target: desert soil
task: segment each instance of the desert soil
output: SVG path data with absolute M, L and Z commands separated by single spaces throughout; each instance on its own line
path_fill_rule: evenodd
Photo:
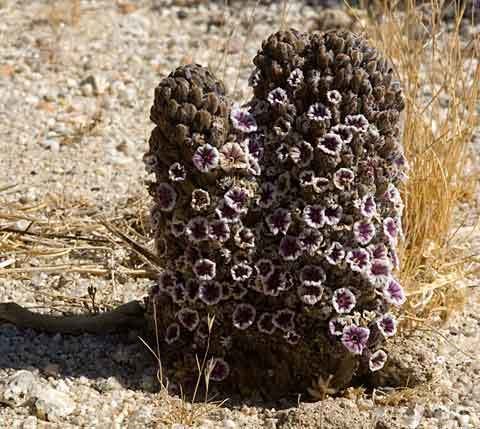
M 237 2 L 227 9 L 222 2 L 148 1 L 114 2 L 109 0 L 67 1 L 0 0 L 0 226 L 37 233 L 50 229 L 65 236 L 84 230 L 95 233 L 100 217 L 123 220 L 141 230 L 143 224 L 134 217 L 147 214 L 148 202 L 142 158 L 152 126 L 148 118 L 154 89 L 160 79 L 178 65 L 194 62 L 211 66 L 224 80 L 229 91 L 239 102 L 248 98 L 247 78 L 260 41 L 281 25 L 283 10 L 279 3 L 256 7 L 254 25 L 250 24 L 253 4 Z M 94 336 L 49 335 L 0 324 L 0 428 L 184 428 L 181 415 L 191 415 L 187 405 L 166 392 L 159 393 L 155 365 L 135 331 L 122 335 Z M 228 402 L 222 407 L 208 406 L 194 422 L 195 428 L 480 428 L 480 294 L 470 287 L 466 308 L 437 330 L 419 333 L 407 338 L 398 358 L 406 372 L 433 374 L 431 382 L 385 400 L 385 391 L 365 392 L 351 390 L 341 397 L 312 402 L 303 397 L 286 399 L 278 403 Z M 142 261 L 135 261 L 122 247 L 104 243 L 58 241 L 56 250 L 52 240 L 31 235 L 12 235 L 0 236 L 15 247 L 0 256 L 0 302 L 13 301 L 40 311 L 83 311 L 82 302 L 88 302 L 88 287 L 95 286 L 97 303 L 104 307 L 143 297 L 150 282 L 141 277 Z M 288 25 L 302 29 L 311 27 L 319 9 L 293 1 L 288 8 Z M 23 210 L 24 218 L 8 218 L 11 209 Z M 465 279 L 465 286 L 476 286 L 475 279 Z M 227 55 L 220 54 L 228 38 Z M 139 269 L 135 276 L 124 267 Z

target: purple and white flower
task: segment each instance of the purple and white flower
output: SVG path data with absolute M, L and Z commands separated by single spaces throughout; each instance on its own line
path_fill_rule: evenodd
M 171 185 L 167 183 L 160 183 L 156 189 L 155 196 L 155 200 L 158 206 L 161 211 L 170 212 L 175 208 L 177 197 L 177 193 Z
M 275 326 L 279 329 L 285 332 L 293 330 L 294 326 L 295 312 L 289 309 L 283 309 L 277 311 L 274 315 L 272 321 Z
M 298 145 L 292 146 L 289 151 L 289 155 L 293 162 L 297 165 L 301 167 L 305 167 L 309 165 L 313 159 L 313 148 L 311 144 L 305 141 L 301 141 Z
M 368 275 L 368 277 L 376 284 L 381 284 L 388 280 L 390 276 L 392 270 L 392 266 L 390 261 L 386 259 L 375 259 L 371 261 L 370 269 Z
M 386 337 L 391 337 L 395 335 L 397 330 L 397 322 L 394 316 L 389 313 L 387 313 L 383 315 L 378 319 L 377 319 L 376 323 L 381 333 Z
M 322 300 L 324 289 L 322 286 L 316 285 L 307 285 L 304 283 L 297 288 L 297 293 L 301 301 L 306 304 L 311 306 L 315 305 Z
M 291 214 L 288 210 L 282 208 L 278 208 L 271 214 L 266 218 L 266 222 L 268 226 L 270 231 L 273 235 L 282 234 L 282 235 L 286 234 L 290 226 L 292 221 Z
M 233 265 L 231 269 L 231 275 L 233 280 L 235 281 L 239 281 L 239 282 L 247 280 L 251 277 L 253 270 L 251 266 L 244 262 L 240 262 L 240 263 Z
M 164 270 L 158 277 L 158 285 L 160 289 L 160 290 L 167 291 L 173 289 L 175 286 L 177 281 L 175 273 L 171 271 L 167 270 Z
M 178 340 L 180 337 L 180 326 L 176 323 L 171 323 L 167 328 L 165 332 L 165 341 L 167 344 L 171 344 Z
M 193 266 L 193 271 L 198 279 L 203 281 L 206 280 L 212 280 L 216 275 L 216 263 L 206 258 L 198 259 Z
M 305 265 L 302 269 L 300 273 L 300 279 L 302 283 L 307 286 L 314 286 L 319 287 L 326 279 L 326 274 L 324 270 L 320 266 L 314 265 Z
M 325 223 L 328 225 L 333 226 L 339 224 L 341 220 L 343 213 L 343 208 L 339 205 L 331 205 L 326 207 L 324 211 L 325 219 Z
M 223 220 L 228 223 L 232 223 L 236 222 L 239 218 L 239 213 L 226 204 L 224 199 L 222 199 L 219 204 L 215 211 L 220 220 Z
M 343 141 L 341 137 L 337 134 L 329 132 L 331 133 L 324 134 L 326 135 L 318 140 L 318 148 L 322 151 L 328 155 L 335 156 L 340 154 L 343 145 Z
M 182 308 L 177 314 L 177 316 L 181 324 L 188 330 L 192 332 L 196 329 L 198 325 L 200 320 L 198 312 L 194 310 L 187 308 Z
M 186 176 L 186 171 L 184 166 L 178 162 L 175 162 L 170 166 L 168 171 L 169 173 L 169 179 L 174 182 L 180 182 L 185 180 Z
M 286 92 L 283 88 L 278 87 L 269 92 L 267 96 L 267 100 L 272 106 L 276 106 L 285 105 L 288 103 L 288 96 Z
M 253 231 L 249 228 L 245 227 L 241 227 L 241 228 L 237 230 L 234 236 L 234 240 L 236 245 L 242 249 L 251 249 L 255 248 L 255 235 Z
M 255 265 L 255 266 L 257 273 L 261 280 L 264 280 L 268 278 L 272 275 L 274 271 L 274 267 L 273 262 L 269 259 L 264 258 L 259 260 L 258 260 Z
M 373 195 L 369 194 L 367 194 L 362 198 L 360 206 L 360 212 L 363 216 L 367 218 L 371 218 L 375 216 L 377 213 L 377 209 L 375 199 Z
M 302 246 L 300 241 L 297 237 L 287 235 L 287 236 L 283 237 L 280 243 L 279 253 L 285 261 L 292 261 L 298 259 L 301 255 L 303 251 Z
M 340 137 L 343 144 L 348 144 L 352 142 L 353 136 L 352 127 L 341 124 L 340 124 L 331 128 L 331 132 L 339 136 Z
M 273 323 L 273 317 L 272 313 L 266 312 L 262 314 L 261 315 L 257 321 L 257 327 L 260 332 L 270 335 L 274 332 L 276 328 L 274 324 Z
M 186 233 L 188 237 L 191 241 L 195 243 L 207 240 L 208 238 L 208 231 L 209 227 L 207 219 L 203 217 L 198 216 L 191 219 L 188 223 L 186 229 Z
M 329 102 L 334 105 L 336 105 L 340 104 L 342 100 L 342 96 L 340 92 L 337 90 L 331 90 L 327 92 L 326 97 Z
M 353 228 L 354 235 L 355 239 L 358 243 L 362 245 L 366 245 L 372 240 L 375 235 L 376 231 L 374 224 L 368 220 L 362 220 L 354 223 Z
M 387 259 L 388 255 L 388 250 L 386 246 L 382 243 L 377 243 L 379 244 L 372 244 L 367 247 L 367 248 L 370 253 L 372 259 L 384 260 Z
M 291 88 L 296 89 L 300 87 L 304 81 L 304 75 L 302 70 L 298 68 L 297 68 L 292 71 L 287 79 L 287 83 Z
M 362 355 L 363 351 L 367 345 L 368 339 L 370 335 L 370 331 L 368 328 L 351 325 L 344 328 L 341 340 L 342 344 L 353 354 Z
M 237 213 L 243 213 L 248 210 L 249 194 L 247 190 L 238 186 L 235 186 L 225 193 L 224 198 L 225 203 Z
M 230 236 L 230 228 L 228 222 L 223 219 L 213 221 L 209 224 L 208 237 L 211 239 L 222 243 L 228 240 Z
M 192 161 L 195 167 L 200 171 L 206 173 L 214 169 L 218 166 L 220 158 L 219 151 L 213 146 L 209 144 L 204 144 L 206 145 L 199 146 L 192 157 Z
M 366 272 L 370 267 L 370 255 L 367 250 L 362 248 L 353 249 L 348 252 L 346 256 L 346 261 L 352 271 L 359 272 Z
M 317 122 L 324 122 L 331 119 L 332 117 L 330 110 L 323 104 L 319 102 L 312 104 L 308 109 L 307 113 L 307 117 L 312 121 Z
M 208 208 L 210 204 L 210 196 L 208 192 L 204 190 L 200 189 L 195 189 L 192 191 L 191 206 L 194 210 L 199 211 L 204 210 Z
M 351 183 L 353 183 L 354 179 L 354 174 L 352 170 L 347 168 L 341 168 L 335 172 L 333 178 L 333 182 L 336 187 L 341 190 L 344 190 L 348 188 Z
M 289 344 L 294 345 L 298 344 L 298 343 L 300 339 L 300 335 L 294 331 L 289 331 L 284 334 L 285 341 L 286 340 Z
M 317 229 L 311 228 L 304 228 L 299 236 L 299 240 L 304 251 L 310 255 L 314 255 L 320 248 L 323 241 L 323 235 Z
M 230 372 L 230 368 L 228 364 L 224 359 L 220 358 L 214 358 L 210 366 L 211 370 L 209 376 L 210 380 L 218 382 L 225 380 L 228 376 Z
M 230 114 L 230 118 L 232 123 L 235 128 L 241 132 L 245 133 L 249 133 L 257 131 L 257 124 L 254 116 L 250 112 L 248 108 L 233 107 Z
M 390 217 L 388 217 L 383 220 L 383 231 L 385 235 L 392 244 L 396 244 L 398 239 L 399 233 L 399 228 L 397 222 L 394 218 Z
M 328 262 L 332 265 L 338 265 L 343 261 L 345 257 L 345 253 L 346 253 L 342 245 L 338 242 L 333 242 L 325 252 L 325 257 L 327 261 Z
M 216 281 L 206 281 L 201 283 L 198 293 L 199 298 L 207 305 L 216 305 L 222 300 L 223 296 L 222 291 L 222 287 L 220 283 Z
M 367 131 L 369 126 L 369 123 L 365 116 L 361 114 L 356 114 L 358 115 L 347 115 L 345 118 L 345 124 L 351 127 L 358 133 L 363 133 Z
M 303 210 L 302 217 L 307 226 L 318 229 L 323 227 L 325 223 L 325 210 L 319 205 L 307 205 Z
M 223 170 L 228 171 L 242 169 L 247 169 L 249 166 L 249 161 L 248 152 L 239 144 L 235 142 L 229 142 L 224 144 L 220 150 L 220 165 Z
M 248 304 L 238 304 L 233 313 L 233 317 L 232 318 L 234 326 L 239 329 L 244 330 L 251 326 L 254 323 L 256 315 L 256 310 L 252 305 Z
M 174 219 L 171 224 L 170 227 L 171 232 L 173 236 L 178 238 L 184 234 L 186 229 L 186 226 L 184 222 L 180 220 L 176 219 Z
M 356 304 L 356 299 L 354 294 L 347 288 L 340 288 L 335 290 L 333 294 L 332 301 L 333 306 L 336 312 L 340 314 L 344 314 L 348 313 L 353 310 Z
M 375 352 L 370 356 L 369 361 L 369 369 L 373 372 L 377 371 L 383 368 L 386 362 L 388 357 L 386 352 L 380 349 Z
M 304 170 L 299 173 L 298 177 L 300 186 L 304 188 L 309 186 L 313 186 L 316 184 L 317 178 L 314 171 L 312 170 Z
M 387 302 L 396 306 L 400 306 L 404 304 L 406 300 L 406 296 L 402 287 L 394 278 L 390 278 L 386 283 L 383 289 L 383 296 Z
M 260 207 L 265 208 L 269 208 L 273 204 L 276 199 L 277 194 L 275 185 L 269 182 L 266 182 L 261 185 L 260 195 L 257 202 Z
M 333 318 L 329 321 L 328 325 L 329 329 L 329 333 L 333 336 L 340 336 L 342 335 L 345 328 L 347 326 L 345 321 L 343 319 L 339 318 Z

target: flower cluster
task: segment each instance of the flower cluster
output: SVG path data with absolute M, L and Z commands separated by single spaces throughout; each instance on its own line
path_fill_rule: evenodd
M 156 180 L 149 188 L 154 201 L 152 220 L 158 253 L 163 260 L 165 269 L 150 295 L 149 306 L 160 305 L 157 317 L 166 344 L 183 356 L 190 349 L 193 356 L 209 337 L 213 380 L 241 379 L 241 351 L 267 345 L 272 354 L 280 353 L 294 365 L 303 360 L 309 363 L 296 369 L 306 375 L 324 366 L 322 352 L 330 363 L 352 358 L 366 371 L 379 371 L 388 359 L 381 343 L 395 334 L 397 323 L 391 311 L 405 302 L 405 292 L 394 275 L 399 263 L 395 248 L 402 237 L 401 219 L 403 207 L 398 188 L 406 165 L 400 141 L 399 116 L 404 107 L 401 91 L 386 61 L 360 37 L 347 32 L 313 33 L 309 35 L 292 30 L 277 32 L 266 40 L 254 60 L 256 67 L 251 77 L 255 97 L 244 106 L 233 105 L 225 98 L 223 86 L 203 66 L 189 65 L 179 68 L 157 86 L 150 119 L 156 124 L 145 159 Z M 216 315 L 212 330 L 207 329 L 208 315 Z M 308 360 L 317 355 L 319 363 Z

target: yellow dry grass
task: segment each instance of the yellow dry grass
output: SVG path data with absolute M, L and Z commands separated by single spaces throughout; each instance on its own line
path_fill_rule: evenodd
M 480 126 L 480 65 L 472 58 L 480 54 L 469 48 L 473 45 L 461 35 L 461 23 L 462 10 L 457 10 L 454 28 L 448 32 L 441 23 L 441 5 L 434 0 L 419 8 L 413 1 L 409 0 L 401 11 L 385 2 L 375 6 L 376 19 L 368 22 L 364 30 L 372 41 L 393 62 L 395 72 L 403 87 L 406 99 L 403 140 L 406 156 L 410 164 L 409 179 L 402 190 L 405 205 L 404 218 L 405 239 L 401 251 L 402 267 L 399 275 L 409 294 L 409 311 L 416 316 L 410 320 L 419 321 L 439 316 L 444 320 L 463 300 L 463 290 L 459 287 L 476 255 L 471 255 L 468 241 L 459 242 L 457 235 L 466 221 L 467 212 L 460 210 L 462 203 L 474 203 L 478 176 L 470 146 L 475 129 Z

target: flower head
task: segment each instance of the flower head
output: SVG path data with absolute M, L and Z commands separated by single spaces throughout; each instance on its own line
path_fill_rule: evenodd
M 200 217 L 195 217 L 190 220 L 187 225 L 186 229 L 186 233 L 188 237 L 192 242 L 196 243 L 202 241 L 208 240 L 208 222 L 206 218 L 198 216 Z
M 237 328 L 243 330 L 248 328 L 254 323 L 256 315 L 256 310 L 252 305 L 248 304 L 238 304 L 233 313 L 233 325 Z
M 351 127 L 358 133 L 363 133 L 367 131 L 369 126 L 369 123 L 365 116 L 361 114 L 356 114 L 358 115 L 347 115 L 345 118 L 345 124 Z
M 298 68 L 297 68 L 292 71 L 287 79 L 287 83 L 291 88 L 295 89 L 299 88 L 302 84 L 304 80 L 304 75 L 302 70 Z
M 298 177 L 300 186 L 304 188 L 309 186 L 313 186 L 316 184 L 317 178 L 314 171 L 312 170 L 304 170 L 299 173 Z
M 230 117 L 231 121 L 234 127 L 241 132 L 245 133 L 249 133 L 257 131 L 257 124 L 254 116 L 250 112 L 248 108 L 243 108 L 235 107 L 231 109 Z
M 388 313 L 383 315 L 378 319 L 377 319 L 376 323 L 381 333 L 386 337 L 391 337 L 395 335 L 397 328 L 397 322 L 394 316 Z
M 226 204 L 224 199 L 222 199 L 216 209 L 216 213 L 220 220 L 222 220 L 226 222 L 227 223 L 232 223 L 236 222 L 239 218 L 239 213 L 232 208 L 228 205 Z
M 373 223 L 367 220 L 362 220 L 354 223 L 353 230 L 355 239 L 358 243 L 362 245 L 366 245 L 372 240 L 375 235 L 376 231 Z
M 364 272 L 368 270 L 370 266 L 370 255 L 367 250 L 362 248 L 353 249 L 347 253 L 346 260 L 347 263 L 350 267 L 352 271 L 359 272 Z
M 332 265 L 338 265 L 342 262 L 345 257 L 345 253 L 346 253 L 342 245 L 338 242 L 333 242 L 330 246 L 325 252 L 325 257 L 328 262 Z
M 300 273 L 300 279 L 304 285 L 309 286 L 314 286 L 319 287 L 326 279 L 326 274 L 324 270 L 320 266 L 314 265 L 305 265 L 302 269 Z
M 274 324 L 273 323 L 273 317 L 272 313 L 266 312 L 261 314 L 257 321 L 257 327 L 260 332 L 270 335 L 274 332 L 276 328 Z
M 234 239 L 235 243 L 239 248 L 244 249 L 251 249 L 255 248 L 255 235 L 253 231 L 249 228 L 245 227 L 240 227 L 235 234 Z
M 297 165 L 301 167 L 305 167 L 309 165 L 313 159 L 313 148 L 309 142 L 301 141 L 298 145 L 292 146 L 289 150 L 289 155 L 293 162 Z
M 156 189 L 155 196 L 155 200 L 158 206 L 161 211 L 169 212 L 173 210 L 176 204 L 177 197 L 177 193 L 171 185 L 167 183 L 160 183 Z
M 322 286 L 314 285 L 308 285 L 304 283 L 297 288 L 297 293 L 301 301 L 306 304 L 312 306 L 320 302 L 323 296 L 324 289 Z
M 337 90 L 331 90 L 327 92 L 326 97 L 329 102 L 334 105 L 336 105 L 340 104 L 342 100 L 342 96 L 340 92 Z
M 288 96 L 285 90 L 279 87 L 274 89 L 268 93 L 267 100 L 271 105 L 275 106 L 284 105 L 288 103 Z
M 377 209 L 375 200 L 373 195 L 369 194 L 366 194 L 362 199 L 360 205 L 360 212 L 363 216 L 367 218 L 371 218 L 377 214 Z
M 273 296 L 277 296 L 280 292 L 286 289 L 286 278 L 284 274 L 278 269 L 274 269 L 273 273 L 266 278 L 262 279 L 263 291 L 265 295 Z
M 176 276 L 172 271 L 166 270 L 159 275 L 158 280 L 158 284 L 160 288 L 160 290 L 166 291 L 172 289 L 173 289 L 176 284 L 177 281 Z
M 319 102 L 312 104 L 308 109 L 307 113 L 307 117 L 311 120 L 315 122 L 324 122 L 331 119 L 332 116 L 330 110 L 323 104 Z
M 310 255 L 314 255 L 319 249 L 323 241 L 323 235 L 317 229 L 311 228 L 304 228 L 299 236 L 299 240 L 304 251 Z
M 341 336 L 346 326 L 346 322 L 343 320 L 339 318 L 333 318 L 329 321 L 328 325 L 329 329 L 329 333 L 333 336 Z
M 217 382 L 225 380 L 228 376 L 230 372 L 230 368 L 227 362 L 223 359 L 219 358 L 214 358 L 211 364 L 211 366 L 210 377 L 209 375 L 210 380 L 217 381 Z
M 207 305 L 215 305 L 219 303 L 223 297 L 222 292 L 222 287 L 220 283 L 216 281 L 206 281 L 201 283 L 198 293 L 199 298 Z
M 318 139 L 318 148 L 323 152 L 328 155 L 334 156 L 339 154 L 342 148 L 343 142 L 342 138 L 338 134 L 332 133 L 327 133 L 323 138 Z
M 283 235 L 287 233 L 289 227 L 290 227 L 292 219 L 291 218 L 291 214 L 288 210 L 281 208 L 277 208 L 271 215 L 267 216 L 266 221 L 271 233 L 274 235 L 281 234 Z
M 294 329 L 294 324 L 295 314 L 292 310 L 288 309 L 277 310 L 274 315 L 272 321 L 275 326 L 276 327 L 285 332 L 289 331 Z
M 298 344 L 298 343 L 300 339 L 300 335 L 294 331 L 289 331 L 284 334 L 285 341 L 286 340 L 289 344 L 294 345 Z
M 343 209 L 341 206 L 337 205 L 331 205 L 327 207 L 326 207 L 324 212 L 325 218 L 325 224 L 333 226 L 339 224 L 343 214 Z
M 332 301 L 333 306 L 336 312 L 342 314 L 349 313 L 355 307 L 356 301 L 355 295 L 347 288 L 341 288 L 336 290 L 333 294 Z
M 230 228 L 228 224 L 225 220 L 215 220 L 209 224 L 208 237 L 213 240 L 220 242 L 226 242 L 230 236 Z
M 198 312 L 194 310 L 187 308 L 182 308 L 177 314 L 177 316 L 181 324 L 188 330 L 192 332 L 196 329 L 198 325 L 200 320 Z
M 391 273 L 392 268 L 390 260 L 385 259 L 375 259 L 371 261 L 370 270 L 367 276 L 375 283 L 381 283 L 388 279 Z
M 174 182 L 179 182 L 184 181 L 186 177 L 186 173 L 185 168 L 183 165 L 178 162 L 174 162 L 169 168 L 169 179 Z
M 382 350 L 378 350 L 372 354 L 369 359 L 369 367 L 370 371 L 374 372 L 379 370 L 383 368 L 387 360 L 387 353 Z
M 335 172 L 333 178 L 333 182 L 337 189 L 344 190 L 349 187 L 349 186 L 354 180 L 354 174 L 352 170 L 347 168 L 341 168 Z
M 259 260 L 258 260 L 255 265 L 256 270 L 258 275 L 260 279 L 265 280 L 271 276 L 273 274 L 274 270 L 274 266 L 271 260 L 269 259 L 264 258 Z
M 401 306 L 406 301 L 406 297 L 403 289 L 401 285 L 394 279 L 390 278 L 386 283 L 383 289 L 383 295 L 386 301 L 391 304 L 398 306 Z
M 176 323 L 171 323 L 167 328 L 165 332 L 165 341 L 167 344 L 171 344 L 178 340 L 180 337 L 180 326 Z
M 352 127 L 341 124 L 340 124 L 331 128 L 331 132 L 339 136 L 343 143 L 344 144 L 350 144 L 353 138 L 353 129 Z
M 233 280 L 236 281 L 244 281 L 248 279 L 249 279 L 252 274 L 253 270 L 251 266 L 244 262 L 240 262 L 240 263 L 233 265 L 231 269 L 231 275 Z
M 390 217 L 388 217 L 383 220 L 383 231 L 385 235 L 392 244 L 396 244 L 398 237 L 399 233 L 399 229 L 396 220 Z
M 306 205 L 303 211 L 302 217 L 306 225 L 312 228 L 318 229 L 323 227 L 325 223 L 325 210 L 319 205 Z
M 204 210 L 208 208 L 210 204 L 210 196 L 208 192 L 204 190 L 200 189 L 195 189 L 192 193 L 191 206 L 194 210 L 199 211 Z
M 287 235 L 287 236 L 283 237 L 280 244 L 279 252 L 283 259 L 288 261 L 292 261 L 297 259 L 301 256 L 302 252 L 302 248 L 300 240 L 296 237 Z
M 257 202 L 260 207 L 264 208 L 268 208 L 272 205 L 276 198 L 276 186 L 269 182 L 266 182 L 262 184 L 259 197 Z
M 235 142 L 229 142 L 224 144 L 220 150 L 220 165 L 222 169 L 226 171 L 230 171 L 236 169 L 245 169 L 249 167 L 248 152 L 239 144 Z
M 193 267 L 193 271 L 199 280 L 211 280 L 215 277 L 216 273 L 216 263 L 206 258 L 203 258 L 196 261 Z
M 218 150 L 213 146 L 209 144 L 206 144 L 198 147 L 193 156 L 192 161 L 195 167 L 200 171 L 205 173 L 210 171 L 214 169 L 218 166 L 220 157 Z
M 197 300 L 200 284 L 197 280 L 192 278 L 193 279 L 190 279 L 186 282 L 185 291 L 186 296 L 187 300 L 191 302 L 195 302 Z
M 348 349 L 351 353 L 360 355 L 363 351 L 367 344 L 370 333 L 370 331 L 368 328 L 360 327 L 355 325 L 351 325 L 344 328 L 341 340 L 343 345 Z
M 370 253 L 372 259 L 387 259 L 388 251 L 386 247 L 383 243 L 379 243 L 377 244 L 370 244 L 367 248 Z
M 177 238 L 181 236 L 185 233 L 186 227 L 185 223 L 183 221 L 179 220 L 173 220 L 171 224 L 170 223 L 170 228 L 172 235 Z
M 237 186 L 235 186 L 225 193 L 224 198 L 225 203 L 232 209 L 237 213 L 243 213 L 247 211 L 248 207 L 249 198 L 249 194 L 247 190 Z

